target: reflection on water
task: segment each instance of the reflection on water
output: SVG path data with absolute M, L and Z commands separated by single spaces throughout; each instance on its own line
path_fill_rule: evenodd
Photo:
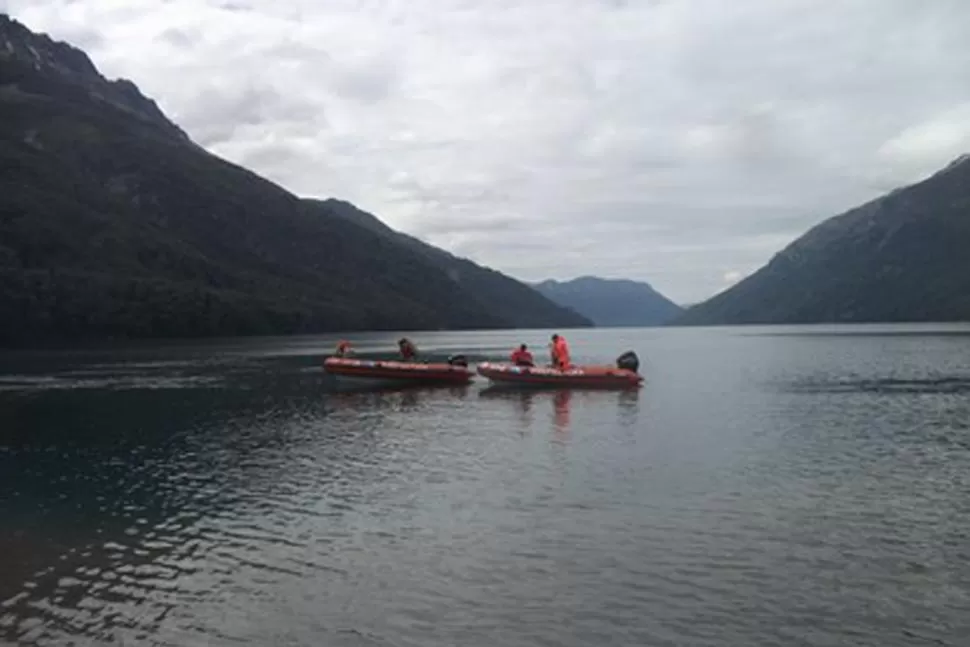
M 944 376 L 916 379 L 881 378 L 845 377 L 833 379 L 826 377 L 818 378 L 810 376 L 792 382 L 788 387 L 794 392 L 817 393 L 926 393 L 930 394 L 945 393 L 970 393 L 970 376 Z
M 958 645 L 970 631 L 970 439 L 970 405 L 959 383 L 970 375 L 970 352 L 959 335 L 755 335 L 726 331 L 620 331 L 571 332 L 572 346 L 595 361 L 613 357 L 617 348 L 637 348 L 651 381 L 635 391 L 523 390 L 485 386 L 338 389 L 319 372 L 319 351 L 331 349 L 333 340 L 227 342 L 211 348 L 166 346 L 137 353 L 20 354 L 0 359 L 0 639 L 22 644 L 269 645 L 810 645 Z M 512 347 L 520 333 L 420 339 L 422 348 Z
M 613 391 L 605 390 L 541 389 L 519 388 L 512 386 L 493 385 L 479 391 L 480 397 L 496 401 L 508 401 L 516 406 L 520 415 L 520 427 L 523 431 L 535 427 L 535 410 L 547 411 L 551 426 L 557 433 L 556 440 L 567 441 L 569 430 L 573 423 L 573 409 L 577 406 L 582 407 L 585 411 L 596 410 L 595 418 L 591 419 L 596 426 L 604 423 L 602 415 L 605 409 L 613 407 L 617 411 L 616 424 L 623 426 L 636 425 L 640 390 L 628 389 Z M 584 424 L 589 419 L 582 419 Z

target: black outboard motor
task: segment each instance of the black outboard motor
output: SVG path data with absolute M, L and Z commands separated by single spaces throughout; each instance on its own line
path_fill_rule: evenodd
M 638 357 L 634 351 L 627 351 L 617 358 L 616 363 L 618 368 L 638 372 L 640 364 Z
M 452 366 L 467 367 L 468 363 L 466 356 L 463 354 L 452 354 L 447 359 L 447 363 Z

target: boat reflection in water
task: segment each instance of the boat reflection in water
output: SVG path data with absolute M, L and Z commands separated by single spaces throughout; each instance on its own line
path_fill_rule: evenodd
M 405 383 L 369 383 L 351 384 L 344 382 L 336 389 L 326 393 L 326 401 L 335 409 L 352 409 L 359 412 L 374 409 L 390 407 L 399 410 L 416 409 L 429 399 L 436 402 L 449 399 L 465 400 L 471 387 L 464 385 L 433 386 L 425 384 Z
M 536 403 L 549 403 L 549 412 L 553 430 L 561 440 L 565 440 L 571 428 L 576 424 L 599 425 L 594 421 L 602 419 L 603 409 L 616 402 L 622 426 L 628 426 L 635 422 L 638 413 L 640 389 L 616 391 L 564 389 L 524 389 L 511 385 L 493 385 L 479 391 L 479 397 L 511 402 L 517 405 L 524 428 L 533 427 Z

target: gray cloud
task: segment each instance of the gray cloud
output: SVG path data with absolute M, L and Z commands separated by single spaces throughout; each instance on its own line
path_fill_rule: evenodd
M 930 173 L 970 147 L 970 5 L 963 0 L 846 0 L 824 4 L 813 0 L 699 0 L 640 2 L 613 0 L 419 0 L 399 1 L 227 0 L 0 0 L 31 27 L 68 40 L 87 33 L 95 62 L 107 75 L 131 77 L 198 141 L 218 154 L 248 166 L 302 195 L 344 197 L 375 213 L 394 226 L 527 280 L 593 274 L 646 279 L 675 299 L 693 301 L 708 296 L 757 267 L 798 234 L 827 216 Z
M 191 47 L 194 41 L 198 39 L 199 35 L 193 30 L 189 30 L 172 27 L 164 30 L 154 37 L 158 40 L 176 47 Z

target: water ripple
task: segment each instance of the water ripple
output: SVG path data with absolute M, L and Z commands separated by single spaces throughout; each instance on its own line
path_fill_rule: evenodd
M 653 380 L 637 393 L 505 392 L 475 388 L 331 392 L 301 352 L 227 354 L 212 362 L 193 357 L 88 364 L 51 372 L 66 388 L 32 388 L 48 379 L 25 370 L 6 375 L 7 385 L 32 375 L 26 387 L 0 393 L 0 516 L 0 553 L 6 558 L 0 581 L 0 638 L 23 644 L 277 645 L 640 645 L 958 645 L 970 629 L 970 500 L 969 353 L 958 349 L 955 335 L 854 338 L 704 336 L 683 338 L 674 330 L 645 350 Z M 120 384 L 158 384 L 201 376 L 214 378 L 174 389 L 116 388 Z M 108 376 L 117 381 L 77 391 L 65 385 Z M 614 356 L 613 342 L 597 351 L 592 337 L 587 352 Z

